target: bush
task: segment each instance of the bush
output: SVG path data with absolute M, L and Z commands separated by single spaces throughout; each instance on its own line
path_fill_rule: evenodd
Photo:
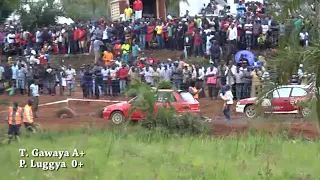
M 172 89 L 173 87 L 171 82 L 167 81 L 160 81 L 157 86 L 157 89 Z
M 169 109 L 169 111 L 166 107 L 162 107 L 160 108 L 159 108 L 156 116 L 153 115 L 148 117 L 144 120 L 141 123 L 142 126 L 152 130 L 156 130 L 159 131 L 159 129 L 166 132 L 170 134 L 183 134 L 196 135 L 205 134 L 209 131 L 209 127 L 208 123 L 203 121 L 198 117 L 194 115 L 186 113 L 184 114 L 177 114 L 173 108 Z

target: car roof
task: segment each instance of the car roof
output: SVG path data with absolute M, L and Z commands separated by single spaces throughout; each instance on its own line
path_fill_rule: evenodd
M 309 85 L 283 85 L 278 87 L 279 88 L 299 88 L 308 89 L 309 87 Z
M 158 92 L 174 92 L 174 90 L 172 89 L 158 89 Z

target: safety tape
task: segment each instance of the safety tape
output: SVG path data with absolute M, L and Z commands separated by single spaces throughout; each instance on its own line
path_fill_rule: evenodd
M 68 103 L 70 101 L 74 101 L 89 102 L 98 102 L 113 103 L 118 103 L 127 102 L 125 101 L 119 101 L 107 100 L 91 99 L 81 99 L 71 98 L 67 98 L 67 99 L 59 101 L 52 102 L 41 104 L 40 103 L 39 107 L 51 105 L 63 103 Z M 9 111 L 0 111 L 0 113 L 4 113 Z

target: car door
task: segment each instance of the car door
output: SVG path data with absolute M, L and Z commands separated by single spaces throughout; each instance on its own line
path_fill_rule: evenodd
M 278 97 L 276 96 L 273 97 L 272 100 L 272 112 L 277 113 L 285 113 L 289 111 L 290 111 L 291 104 L 290 103 L 290 95 L 292 88 L 288 87 L 285 87 L 281 88 L 277 88 L 276 90 L 278 93 Z M 276 95 L 275 93 L 273 94 Z
M 133 100 L 130 103 L 130 107 L 128 113 L 129 115 L 131 112 L 131 119 L 134 120 L 138 120 L 143 118 L 144 116 L 145 118 L 145 114 L 142 110 L 138 109 L 139 103 L 141 103 L 141 97 L 137 96 L 139 97 L 137 97 Z
M 272 91 L 271 91 L 268 93 L 266 95 L 262 100 L 261 104 L 263 108 L 264 112 L 269 113 L 271 113 L 273 109 L 272 108 L 272 99 L 274 98 L 278 98 L 279 96 L 277 89 L 276 89 Z
M 290 102 L 291 106 L 289 111 L 294 111 L 298 110 L 298 107 L 296 103 L 299 99 L 302 99 L 306 97 L 308 93 L 307 92 L 307 91 L 302 88 L 296 87 L 295 86 L 292 90 L 291 94 L 290 95 Z

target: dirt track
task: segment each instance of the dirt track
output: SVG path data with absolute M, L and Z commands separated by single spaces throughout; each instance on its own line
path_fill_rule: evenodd
M 234 120 L 225 124 L 222 112 L 222 101 L 214 101 L 207 99 L 200 99 L 200 106 L 203 115 L 212 119 L 212 134 L 222 136 L 242 133 L 246 133 L 250 129 L 254 129 L 260 131 L 265 131 L 271 134 L 279 131 L 280 130 L 286 129 L 290 137 L 291 136 L 301 136 L 309 138 L 315 138 L 319 137 L 319 132 L 315 123 L 308 121 L 309 122 L 304 122 L 299 119 L 294 118 L 290 118 L 290 122 L 271 122 L 261 121 L 257 122 L 252 120 L 250 121 L 241 114 L 236 114 L 233 106 L 232 111 L 232 117 Z M 72 102 L 67 105 L 76 112 L 78 116 L 74 118 L 59 118 L 55 116 L 55 111 L 62 107 L 66 107 L 66 103 L 46 106 L 39 108 L 39 117 L 35 120 L 44 128 L 65 129 L 83 127 L 93 125 L 99 128 L 102 128 L 108 125 L 108 121 L 104 119 L 98 118 L 95 115 L 98 110 L 103 108 L 106 105 L 111 103 L 89 102 Z M 70 97 L 66 96 L 62 97 L 58 96 L 46 96 L 40 96 L 40 104 L 56 101 L 63 100 Z M 17 96 L 12 97 L 4 96 L 0 96 L 1 99 L 9 101 L 17 101 L 18 103 L 25 104 L 28 98 L 27 96 Z M 104 98 L 105 99 L 117 101 L 123 101 L 128 99 L 123 97 L 111 98 Z M 1 113 L 0 116 L 1 120 L 0 125 L 5 125 L 4 119 L 7 113 Z M 78 92 L 71 98 L 81 98 L 81 94 Z M 5 110 L 5 106 L 0 107 L 0 111 Z

